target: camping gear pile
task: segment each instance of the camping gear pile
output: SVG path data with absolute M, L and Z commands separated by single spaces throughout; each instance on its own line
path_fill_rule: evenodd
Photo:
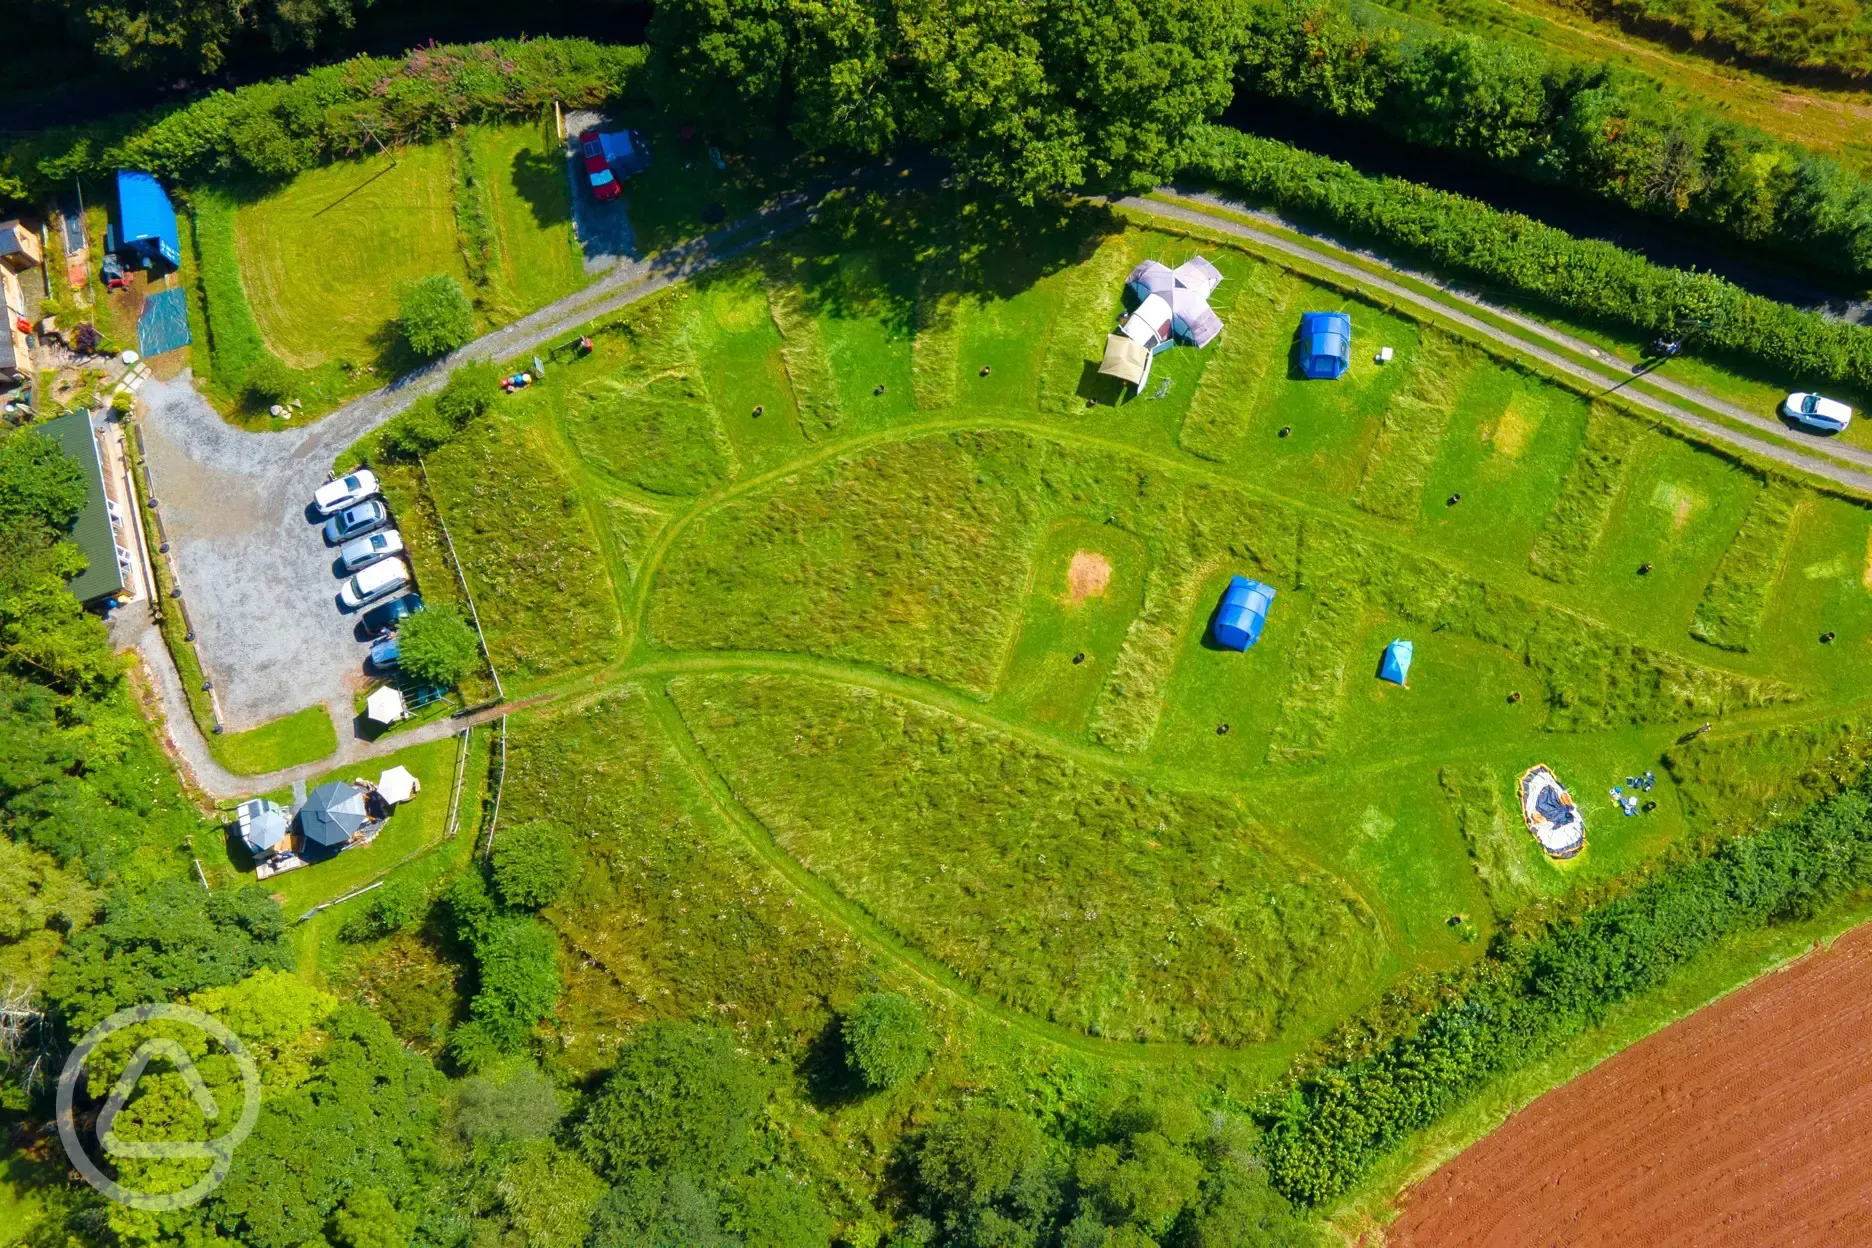
M 1640 813 L 1641 809 L 1647 811 L 1655 809 L 1656 803 L 1652 801 L 1643 801 L 1634 794 L 1651 792 L 1655 785 L 1655 774 L 1648 769 L 1638 777 L 1627 776 L 1623 786 L 1613 786 L 1608 793 L 1619 806 L 1624 817 L 1632 817 Z
M 1524 822 L 1544 851 L 1552 858 L 1565 859 L 1576 856 L 1584 845 L 1584 827 L 1583 818 L 1574 800 L 1549 767 L 1539 763 L 1523 774 L 1519 782 L 1519 792 Z
M 504 393 L 510 393 L 526 388 L 533 383 L 533 376 L 525 371 L 501 378 L 500 385 Z
M 1206 348 L 1224 326 L 1207 301 L 1223 277 L 1214 265 L 1199 255 L 1172 269 L 1152 259 L 1140 263 L 1126 281 L 1126 296 L 1133 308 L 1120 319 L 1118 330 L 1108 336 L 1100 373 L 1132 385 L 1139 394 L 1149 374 L 1153 356 L 1175 344 Z

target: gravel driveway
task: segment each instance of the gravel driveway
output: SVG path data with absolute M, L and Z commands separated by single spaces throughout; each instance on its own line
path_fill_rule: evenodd
M 588 110 L 570 110 L 565 115 L 567 134 L 565 150 L 576 234 L 583 250 L 585 271 L 590 274 L 606 271 L 624 261 L 637 258 L 634 236 L 628 211 L 631 195 L 628 182 L 623 197 L 602 204 L 595 198 L 585 174 L 578 146 L 578 136 L 586 129 L 608 127 L 612 123 L 604 114 Z
M 353 636 L 357 616 L 338 611 L 334 556 L 306 511 L 313 491 L 325 481 L 332 457 L 343 449 L 343 431 L 320 425 L 274 433 L 249 433 L 228 425 L 194 389 L 187 373 L 173 382 L 148 382 L 140 393 L 150 409 L 142 425 L 151 478 L 205 669 L 216 686 L 228 731 L 240 731 L 308 706 L 336 701 L 346 704 L 341 729 L 349 720 L 349 695 L 367 683 L 362 664 L 367 647 Z

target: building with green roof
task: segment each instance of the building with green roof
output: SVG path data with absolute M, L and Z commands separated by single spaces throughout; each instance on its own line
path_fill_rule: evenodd
M 67 455 L 78 461 L 85 479 L 86 501 L 70 536 L 87 558 L 88 567 L 71 580 L 69 589 L 80 602 L 87 605 L 122 593 L 126 587 L 125 571 L 120 561 L 129 557 L 120 553 L 105 487 L 99 448 L 87 411 L 77 411 L 40 424 L 37 429 L 58 443 Z

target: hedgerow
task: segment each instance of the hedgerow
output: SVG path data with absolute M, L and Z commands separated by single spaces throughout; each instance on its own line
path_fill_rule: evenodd
M 1261 1147 L 1274 1185 L 1292 1199 L 1312 1206 L 1342 1193 L 1393 1147 L 1454 1109 L 1492 1078 L 1528 1066 L 1603 1019 L 1612 1007 L 1667 980 L 1679 967 L 1730 935 L 1811 916 L 1872 880 L 1872 802 L 1863 783 L 1766 832 L 1725 842 L 1707 857 L 1673 863 L 1626 893 L 1534 936 L 1510 935 L 1478 966 L 1450 983 L 1444 1001 L 1362 1044 L 1351 1058 L 1322 1062 L 1262 1099 L 1256 1109 L 1265 1129 Z
M 1691 635 L 1719 648 L 1741 651 L 1749 650 L 1765 616 L 1793 535 L 1793 522 L 1802 494 L 1796 487 L 1776 479 L 1765 484 L 1752 503 L 1740 527 L 1703 592 L 1690 627 Z
M 1348 165 L 1223 127 L 1198 126 L 1185 152 L 1185 170 L 1218 186 L 1407 254 L 1444 271 L 1479 279 L 1590 320 L 1638 333 L 1684 339 L 1689 351 L 1747 362 L 1774 372 L 1872 389 L 1872 329 L 1832 320 L 1749 293 L 1712 274 L 1662 267 L 1609 243 L 1580 239 L 1515 213 L 1499 211 L 1477 201 L 1396 179 L 1366 177 Z
M 1872 186 L 1829 158 L 1704 109 L 1697 101 L 1668 95 L 1655 81 L 1612 64 L 1577 61 L 1544 54 L 1522 42 L 1405 27 L 1399 18 L 1376 7 L 1342 0 L 1267 0 L 1247 6 L 1239 84 L 1245 91 L 1286 100 L 1339 117 L 1361 119 L 1410 142 L 1455 152 L 1534 180 L 1574 188 L 1656 216 L 1690 222 L 1743 244 L 1776 250 L 1825 268 L 1872 275 Z
M 144 169 L 166 179 L 193 182 L 212 175 L 249 175 L 276 181 L 339 157 L 374 152 L 393 144 L 439 139 L 464 122 L 538 116 L 556 101 L 568 107 L 591 106 L 639 90 L 645 48 L 599 44 L 585 39 L 538 39 L 418 48 L 399 58 L 361 57 L 285 79 L 220 91 L 158 115 L 45 131 L 0 147 L 0 165 L 28 198 L 41 199 L 67 187 L 74 176 L 103 177 L 119 167 Z

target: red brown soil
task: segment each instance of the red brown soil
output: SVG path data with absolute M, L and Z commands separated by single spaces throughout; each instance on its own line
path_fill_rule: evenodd
M 1107 594 L 1112 573 L 1112 565 L 1107 557 L 1097 552 L 1079 550 L 1071 557 L 1067 574 L 1067 603 L 1075 606 L 1090 597 L 1102 597 Z
M 1872 926 L 1864 927 L 1661 1031 L 1536 1101 L 1403 1196 L 1403 1214 L 1386 1233 L 1390 1248 L 1547 1245 L 1822 1246 L 1872 1244 Z

